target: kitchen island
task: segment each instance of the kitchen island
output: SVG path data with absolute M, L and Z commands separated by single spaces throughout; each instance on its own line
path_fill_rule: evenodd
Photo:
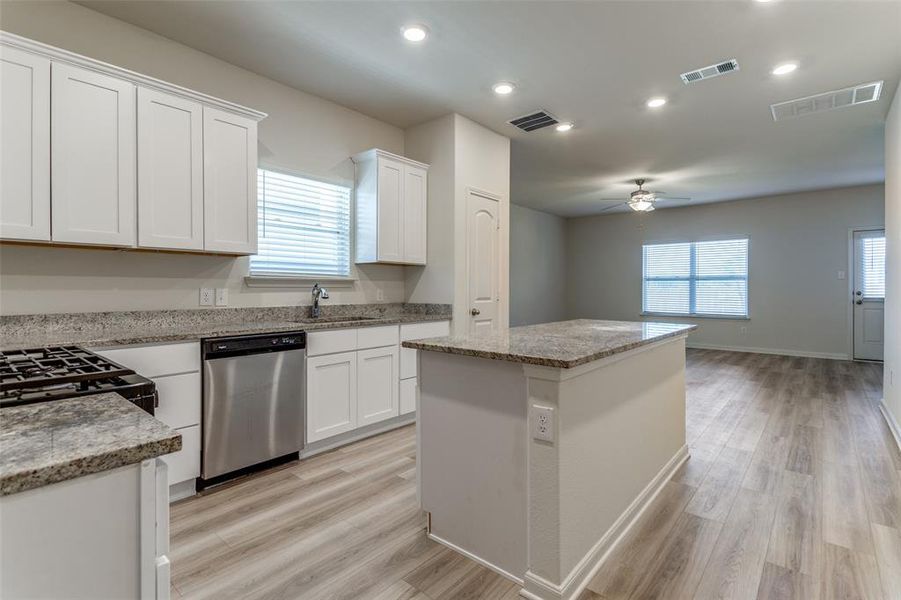
M 429 514 L 429 536 L 523 585 L 522 596 L 543 600 L 571 598 L 578 594 L 619 539 L 688 456 L 685 440 L 685 338 L 694 325 L 582 320 L 510 328 L 499 332 L 403 342 L 405 346 L 419 351 L 418 461 L 421 504 Z

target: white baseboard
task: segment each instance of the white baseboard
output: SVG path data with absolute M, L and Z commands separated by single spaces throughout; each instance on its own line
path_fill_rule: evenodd
M 559 585 L 529 571 L 525 575 L 525 588 L 519 592 L 521 596 L 530 600 L 571 600 L 577 598 L 602 566 L 613 551 L 644 513 L 676 471 L 689 457 L 688 445 L 685 445 L 671 458 L 617 519 L 610 528 L 579 562 Z
M 752 353 L 792 356 L 838 360 L 850 360 L 849 354 L 845 353 L 829 353 L 782 349 L 751 347 L 729 346 L 691 342 L 686 343 L 686 348 Z
M 415 423 L 416 419 L 416 412 L 407 414 L 328 438 L 307 445 L 299 453 L 302 460 L 361 440 Z
M 427 537 L 432 540 L 453 550 L 465 556 L 471 560 L 491 570 L 521 586 L 523 585 L 523 580 L 484 559 L 434 534 L 427 531 Z
M 881 412 L 892 434 L 900 452 L 901 450 L 901 427 L 891 412 L 885 404 L 884 399 L 878 403 Z

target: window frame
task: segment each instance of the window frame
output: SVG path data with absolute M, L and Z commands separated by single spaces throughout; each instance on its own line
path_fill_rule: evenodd
M 310 174 L 305 172 L 274 165 L 258 164 L 257 171 L 269 171 L 289 176 L 347 188 L 349 192 L 349 217 L 348 238 L 349 250 L 348 257 L 349 267 L 347 276 L 307 274 L 302 273 L 286 275 L 253 274 L 250 257 L 248 257 L 247 274 L 244 278 L 245 284 L 249 287 L 275 288 L 282 287 L 308 287 L 315 283 L 326 283 L 333 287 L 353 287 L 358 278 L 354 261 L 355 245 L 355 231 L 356 191 L 353 179 L 341 177 L 324 177 Z M 259 212 L 260 208 L 258 199 L 257 209 Z M 259 199 L 259 189 L 257 195 Z
M 641 244 L 642 261 L 641 270 L 641 308 L 640 317 L 656 317 L 747 321 L 751 319 L 750 300 L 751 235 L 735 235 L 726 237 L 718 236 L 708 236 L 692 239 L 644 240 Z M 747 241 L 746 266 L 746 313 L 742 315 L 727 315 L 691 312 L 687 313 L 649 311 L 645 310 L 645 246 L 669 244 L 691 244 L 690 259 L 691 263 L 689 276 L 685 278 L 673 278 L 688 281 L 690 298 L 689 303 L 690 309 L 695 306 L 696 284 L 699 280 L 696 275 L 696 244 L 706 242 L 725 242 L 743 240 Z

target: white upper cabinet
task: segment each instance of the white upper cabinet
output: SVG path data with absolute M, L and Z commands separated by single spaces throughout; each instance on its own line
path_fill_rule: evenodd
M 9 239 L 50 241 L 50 59 L 6 46 L 0 46 L 0 170 L 0 238 Z
M 257 250 L 257 126 L 264 113 L 6 32 L 0 33 L 0 240 L 23 240 L 116 247 L 130 247 L 252 255 Z
M 257 121 L 205 106 L 203 110 L 204 177 L 204 246 L 205 250 L 238 254 L 255 254 L 257 250 L 257 202 L 256 181 L 257 159 Z
M 362 263 L 426 264 L 427 165 L 377 149 L 373 149 L 355 156 L 356 174 L 356 262 Z
M 115 246 L 134 246 L 135 240 L 136 170 L 135 166 L 136 128 L 135 85 L 129 81 L 65 64 L 53 63 L 52 69 L 51 126 L 51 192 L 52 240 L 58 242 Z
M 177 96 L 139 87 L 137 100 L 138 220 L 138 243 L 140 247 L 171 249 L 203 250 L 203 108 L 200 103 Z

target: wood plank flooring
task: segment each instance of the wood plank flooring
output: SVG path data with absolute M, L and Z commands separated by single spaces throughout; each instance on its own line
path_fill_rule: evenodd
M 646 599 L 901 599 L 901 456 L 875 405 L 881 395 L 882 370 L 879 365 L 768 355 L 689 350 L 687 360 L 687 436 L 692 455 L 588 585 L 580 600 Z M 440 600 L 518 598 L 518 586 L 424 537 L 425 517 L 418 508 L 415 489 L 415 432 L 410 426 L 297 463 L 289 464 L 171 506 L 172 598 Z

